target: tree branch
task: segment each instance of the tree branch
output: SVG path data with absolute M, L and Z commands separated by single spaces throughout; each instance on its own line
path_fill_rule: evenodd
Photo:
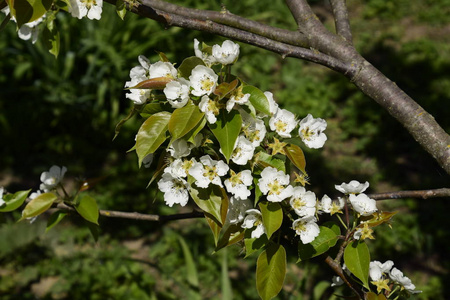
M 359 299 L 363 299 L 363 296 L 361 292 L 355 288 L 351 282 L 349 282 L 342 269 L 339 263 L 331 258 L 330 256 L 327 256 L 324 261 L 328 264 L 331 269 L 337 274 L 352 291 L 357 295 Z
M 335 21 L 336 32 L 340 36 L 350 44 L 352 44 L 352 35 L 349 20 L 347 8 L 345 0 L 330 0 L 330 4 L 331 4 Z
M 378 200 L 385 200 L 405 198 L 417 198 L 426 199 L 431 198 L 450 197 L 450 188 L 440 188 L 442 189 L 423 190 L 401 191 L 391 192 L 372 194 L 368 194 L 367 196 L 373 199 Z

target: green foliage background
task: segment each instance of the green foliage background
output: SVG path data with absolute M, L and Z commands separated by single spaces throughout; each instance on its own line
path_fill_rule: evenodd
M 145 190 L 152 170 L 138 169 L 135 153 L 125 154 L 131 147 L 141 120 L 127 122 L 117 140 L 112 141 L 115 124 L 128 113 L 131 103 L 124 96 L 123 87 L 130 69 L 138 63 L 137 56 L 142 54 L 156 62 L 158 51 L 164 51 L 171 61 L 180 63 L 183 58 L 193 55 L 193 38 L 210 43 L 221 43 L 223 38 L 178 28 L 166 28 L 150 20 L 143 19 L 129 13 L 123 23 L 106 3 L 101 21 L 77 20 L 64 13 L 57 15 L 62 37 L 60 56 L 55 60 L 38 41 L 35 45 L 19 39 L 12 23 L 0 35 L 0 183 L 10 191 L 39 187 L 39 174 L 54 164 L 68 166 L 67 183 L 73 187 L 80 179 L 106 176 L 91 193 L 101 208 L 162 214 L 191 210 L 165 207 L 154 187 Z M 44 216 L 36 224 L 16 223 L 19 214 L 1 214 L 0 220 L 0 295 L 2 299 L 158 299 L 257 299 L 254 274 L 256 255 L 244 260 L 238 246 L 213 254 L 213 239 L 204 220 L 187 220 L 163 224 L 100 218 L 101 236 L 96 244 L 81 219 L 74 217 L 44 235 Z M 283 60 L 280 56 L 241 43 L 241 56 L 233 71 L 261 90 L 271 90 L 280 105 L 303 117 L 308 113 L 328 120 L 328 142 L 322 151 L 305 151 L 312 189 L 319 194 L 338 195 L 333 186 L 354 179 L 371 182 L 371 192 L 448 187 L 449 177 L 388 114 L 360 92 L 342 76 L 319 66 L 289 58 Z M 446 130 L 450 133 L 450 28 L 450 0 L 422 1 L 348 0 L 355 43 L 364 56 L 428 110 Z M 399 210 L 390 230 L 387 226 L 376 229 L 376 240 L 369 244 L 374 258 L 381 261 L 392 259 L 423 292 L 416 299 L 445 299 L 450 297 L 449 280 L 450 261 L 446 250 L 450 249 L 448 199 L 411 200 L 405 199 L 380 202 L 383 210 Z M 332 289 L 328 289 L 332 275 L 318 257 L 307 263 L 295 264 L 295 249 L 291 249 L 287 277 L 280 299 L 331 299 Z M 297 28 L 283 2 L 249 0 L 245 1 L 223 1 L 230 11 L 255 20 L 290 29 Z M 328 1 L 310 1 L 320 18 L 332 29 L 333 25 Z M 176 1 L 190 7 L 220 10 L 220 1 Z M 181 246 L 180 237 L 185 241 L 193 259 L 192 263 Z

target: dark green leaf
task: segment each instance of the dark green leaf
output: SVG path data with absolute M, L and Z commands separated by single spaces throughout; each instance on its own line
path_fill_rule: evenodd
M 47 232 L 56 225 L 60 222 L 61 222 L 63 218 L 68 214 L 62 211 L 57 211 L 54 213 L 48 218 L 45 232 Z
M 237 110 L 232 110 L 229 114 L 224 109 L 217 117 L 217 122 L 214 124 L 210 124 L 209 126 L 214 135 L 218 140 L 223 154 L 228 162 L 231 156 L 234 149 L 235 144 L 241 130 L 242 122 L 241 116 Z
M 286 253 L 284 247 L 280 245 L 272 244 L 264 251 L 260 255 L 257 260 L 256 279 L 257 291 L 262 300 L 269 300 L 276 296 L 281 290 L 285 278 L 286 270 Z
M 336 244 L 338 237 L 335 232 L 331 229 L 320 225 L 320 232 L 318 236 L 310 243 L 304 244 L 300 241 L 298 244 L 298 253 L 299 257 L 297 262 L 304 261 L 306 260 L 324 253 L 331 247 L 332 247 Z
M 199 286 L 198 274 L 192 254 L 187 244 L 184 239 L 180 236 L 178 236 L 179 241 L 182 249 L 185 260 L 187 273 L 186 272 L 187 277 L 186 275 L 187 280 L 191 286 L 192 287 L 198 288 Z
M 116 3 L 116 11 L 119 17 L 120 17 L 123 21 L 127 11 L 126 8 L 125 1 L 123 0 L 117 0 Z
M 60 35 L 59 31 L 55 28 L 52 29 L 54 30 L 49 30 L 46 26 L 43 31 L 43 41 L 45 45 L 49 52 L 50 53 L 57 58 L 59 53 L 60 47 Z
M 53 2 L 52 0 L 7 0 L 11 15 L 15 17 L 19 29 L 23 24 L 34 21 L 38 19 L 44 15 L 50 8 Z
M 199 58 L 195 56 L 191 57 L 189 57 L 183 60 L 183 61 L 179 67 L 178 70 L 180 76 L 186 78 L 184 79 L 189 79 L 189 77 L 191 74 L 192 69 L 193 69 L 198 65 L 205 65 L 202 59 Z

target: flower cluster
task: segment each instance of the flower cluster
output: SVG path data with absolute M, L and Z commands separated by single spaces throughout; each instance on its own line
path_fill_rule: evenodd
M 393 286 L 401 291 L 405 291 L 411 294 L 421 293 L 421 291 L 417 290 L 415 286 L 408 277 L 404 276 L 402 272 L 398 268 L 393 267 L 394 263 L 390 260 L 389 260 L 384 263 L 378 261 L 374 261 L 370 262 L 369 274 L 372 281 L 370 282 L 377 287 L 377 291 L 379 294 L 382 290 L 386 290 L 388 292 L 394 292 Z

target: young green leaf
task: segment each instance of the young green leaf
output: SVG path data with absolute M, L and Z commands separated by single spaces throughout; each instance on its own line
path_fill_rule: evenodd
M 198 65 L 205 65 L 202 59 L 199 58 L 195 56 L 191 57 L 189 57 L 183 60 L 183 61 L 179 67 L 178 70 L 180 76 L 186 78 L 184 79 L 189 79 L 190 74 L 191 76 L 192 69 L 193 69 Z
M 85 195 L 80 198 L 78 205 L 75 206 L 76 211 L 86 220 L 90 222 L 98 225 L 99 210 L 96 201 L 91 197 L 87 195 Z
M 220 101 L 220 99 L 222 99 L 229 94 L 235 90 L 239 82 L 237 79 L 236 79 L 231 82 L 232 83 L 224 82 L 223 82 L 219 85 L 216 88 L 213 92 L 213 94 L 218 96 Z
M 285 278 L 286 270 L 286 253 L 284 247 L 276 244 L 268 245 L 268 248 L 260 254 L 257 261 L 256 278 L 257 291 L 260 297 L 264 300 L 269 300 L 276 296 L 281 290 Z
M 298 243 L 298 253 L 299 257 L 297 262 L 304 261 L 313 257 L 315 257 L 326 252 L 329 248 L 333 247 L 336 243 L 338 238 L 337 234 L 331 229 L 320 225 L 320 233 L 311 243 L 305 244 L 301 242 Z
M 256 159 L 257 163 L 261 165 L 265 168 L 266 167 L 273 167 L 284 172 L 286 172 L 285 162 L 283 160 L 276 158 L 271 155 L 270 155 L 265 152 L 262 151 L 256 154 Z
M 259 207 L 261 212 L 264 226 L 267 237 L 270 239 L 273 233 L 278 230 L 281 226 L 283 219 L 283 212 L 281 207 L 279 203 L 265 201 L 259 202 Z
M 68 214 L 62 211 L 56 211 L 48 218 L 45 232 L 47 232 L 56 225 L 60 222 L 61 222 L 63 218 Z
M 249 102 L 250 100 L 250 102 L 256 110 L 263 113 L 267 115 L 270 115 L 270 107 L 269 102 L 267 98 L 262 91 L 255 87 L 253 86 L 247 85 L 243 87 L 242 92 L 244 94 L 250 94 Z
M 58 198 L 54 193 L 45 193 L 38 196 L 29 202 L 24 209 L 22 213 L 22 217 L 19 220 L 19 221 L 36 216 L 44 212 L 49 209 L 52 205 Z
M 4 206 L 0 206 L 0 212 L 9 212 L 15 210 L 21 206 L 23 204 L 31 190 L 32 189 L 25 191 L 19 191 L 13 194 L 8 194 L 3 197 L 5 202 Z
M 8 6 L 9 6 L 11 15 L 15 17 L 17 25 L 19 29 L 23 24 L 31 22 L 36 20 L 43 16 L 50 8 L 54 0 L 7 0 Z
M 304 154 L 302 150 L 299 146 L 292 144 L 288 144 L 288 145 L 284 147 L 284 148 L 286 155 L 289 159 L 298 169 L 304 173 L 306 173 L 305 166 L 306 168 L 306 162 Z
M 166 133 L 168 128 L 168 124 L 170 120 L 171 114 L 166 112 L 161 112 L 155 114 L 150 117 L 143 123 L 138 132 L 136 140 L 136 150 L 138 157 L 140 167 L 144 158 L 149 154 L 154 153 L 159 147 L 166 139 Z
M 205 114 L 199 110 L 198 106 L 193 104 L 192 101 L 189 101 L 186 106 L 177 109 L 173 112 L 168 125 L 168 128 L 171 135 L 171 142 L 177 139 L 182 137 L 195 128 L 202 119 Z
M 347 245 L 344 251 L 344 261 L 349 271 L 362 281 L 363 286 L 369 289 L 368 281 L 370 260 L 370 254 L 369 250 L 367 246 L 364 242 L 358 241 L 354 241 Z
M 222 152 L 228 162 L 231 156 L 234 149 L 235 144 L 241 130 L 242 122 L 242 118 L 237 110 L 232 110 L 229 114 L 223 109 L 217 118 L 217 122 L 214 124 L 208 124 L 211 130 L 219 142 Z

